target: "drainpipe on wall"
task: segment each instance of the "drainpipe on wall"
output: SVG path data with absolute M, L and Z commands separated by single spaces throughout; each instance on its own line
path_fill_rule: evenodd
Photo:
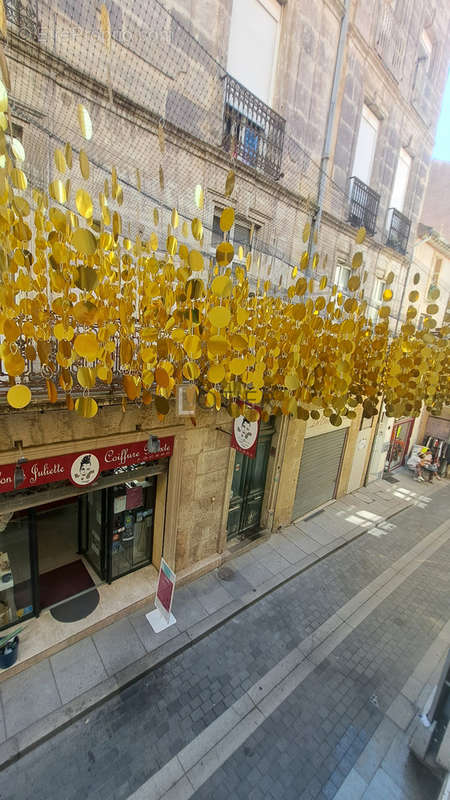
M 349 21 L 349 12 L 351 0 L 344 0 L 344 7 L 340 25 L 339 39 L 337 49 L 331 94 L 327 118 L 326 130 L 320 166 L 320 172 L 317 199 L 317 210 L 312 221 L 308 247 L 309 255 L 313 248 L 314 238 L 320 228 L 324 198 L 328 177 L 328 164 L 330 156 L 331 141 L 336 113 L 337 97 L 342 75 L 343 60 Z

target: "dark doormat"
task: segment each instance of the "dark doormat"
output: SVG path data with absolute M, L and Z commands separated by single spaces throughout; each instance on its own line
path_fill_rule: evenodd
M 82 560 L 80 559 L 56 569 L 40 574 L 39 578 L 40 590 L 40 600 L 41 608 L 45 608 L 61 602 L 94 586 L 94 582 L 91 577 Z
M 383 476 L 383 480 L 384 480 L 390 483 L 396 483 L 400 480 L 388 474 Z
M 57 621 L 68 623 L 77 621 L 86 617 L 94 611 L 99 602 L 99 594 L 98 589 L 94 588 L 68 600 L 53 607 L 50 612 Z

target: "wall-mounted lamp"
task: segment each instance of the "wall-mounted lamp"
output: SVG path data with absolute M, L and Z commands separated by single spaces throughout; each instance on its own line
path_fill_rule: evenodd
M 160 448 L 160 440 L 157 436 L 150 435 L 150 436 L 147 443 L 147 449 L 151 454 L 155 454 L 159 452 Z
M 29 460 L 23 456 L 22 449 L 22 441 L 14 442 L 19 451 L 19 457 L 16 463 L 14 474 L 14 487 L 15 489 L 19 488 L 24 482 L 26 478 L 25 473 L 23 468 L 23 464 Z

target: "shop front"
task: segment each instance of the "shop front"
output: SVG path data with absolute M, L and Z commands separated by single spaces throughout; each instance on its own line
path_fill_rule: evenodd
M 415 420 L 412 417 L 407 419 L 397 420 L 393 426 L 384 469 L 385 472 L 390 472 L 404 465 L 408 454 L 411 436 Z
M 100 601 L 97 587 L 152 564 L 158 568 L 162 550 L 162 530 L 154 528 L 157 503 L 164 504 L 165 499 L 166 475 L 173 450 L 173 436 L 150 440 L 35 460 L 19 459 L 17 464 L 0 465 L 0 627 L 5 627 L 25 618 L 36 616 L 47 607 L 58 621 L 71 622 L 88 616 Z

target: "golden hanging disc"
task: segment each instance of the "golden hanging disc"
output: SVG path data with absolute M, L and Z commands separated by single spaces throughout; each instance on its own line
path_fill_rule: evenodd
M 13 408 L 17 409 L 21 409 L 27 406 L 30 402 L 32 398 L 31 392 L 29 387 L 21 384 L 18 384 L 13 386 L 8 390 L 7 395 L 7 401 L 9 405 Z
M 198 241 L 202 238 L 203 232 L 203 226 L 201 220 L 197 218 L 192 219 L 191 227 L 192 233 L 194 238 Z
M 221 242 L 216 249 L 216 259 L 218 264 L 223 267 L 228 265 L 233 260 L 234 254 L 234 249 L 230 242 Z
M 204 206 L 204 194 L 202 186 L 198 183 L 195 188 L 194 194 L 195 202 L 196 205 L 199 210 L 202 210 Z
M 203 256 L 201 252 L 197 250 L 191 250 L 188 257 L 188 261 L 190 268 L 194 271 L 202 271 L 204 268 L 204 261 Z
M 351 265 L 353 270 L 359 269 L 361 265 L 363 260 L 363 255 L 361 251 L 357 251 L 353 256 Z
M 56 179 L 50 183 L 49 188 L 49 192 L 51 197 L 56 201 L 62 204 L 66 204 L 67 198 L 66 187 L 62 180 Z
M 78 104 L 77 111 L 79 125 L 81 132 L 83 136 L 86 140 L 90 140 L 92 137 L 92 124 L 88 110 L 82 104 Z
M 79 153 L 79 161 L 80 169 L 82 176 L 85 180 L 88 180 L 90 175 L 90 169 L 89 160 L 87 155 L 82 148 Z
M 93 214 L 93 204 L 92 199 L 90 195 L 86 190 L 82 189 L 78 189 L 76 195 L 76 206 L 79 213 L 86 219 L 90 219 Z
M 216 296 L 225 298 L 230 297 L 233 287 L 231 279 L 225 275 L 217 276 L 213 281 L 211 285 L 211 292 Z
M 96 401 L 91 397 L 80 397 L 75 402 L 75 409 L 76 413 L 85 418 L 93 418 L 97 414 L 98 410 L 98 406 Z
M 226 207 L 222 212 L 220 218 L 220 227 L 223 232 L 226 232 L 230 230 L 234 223 L 235 215 L 234 209 L 231 207 Z
M 73 247 L 80 253 L 84 255 L 93 255 L 97 248 L 97 239 L 89 229 L 79 228 L 73 232 L 71 242 Z
M 210 308 L 207 315 L 209 320 L 213 326 L 219 329 L 224 328 L 229 324 L 231 317 L 231 313 L 229 309 L 225 306 L 219 306 Z
M 232 194 L 234 189 L 235 183 L 235 174 L 234 170 L 230 170 L 227 175 L 225 186 L 225 194 L 228 198 Z
M 168 399 L 157 394 L 154 399 L 155 406 L 158 413 L 164 416 L 169 412 L 170 405 Z

